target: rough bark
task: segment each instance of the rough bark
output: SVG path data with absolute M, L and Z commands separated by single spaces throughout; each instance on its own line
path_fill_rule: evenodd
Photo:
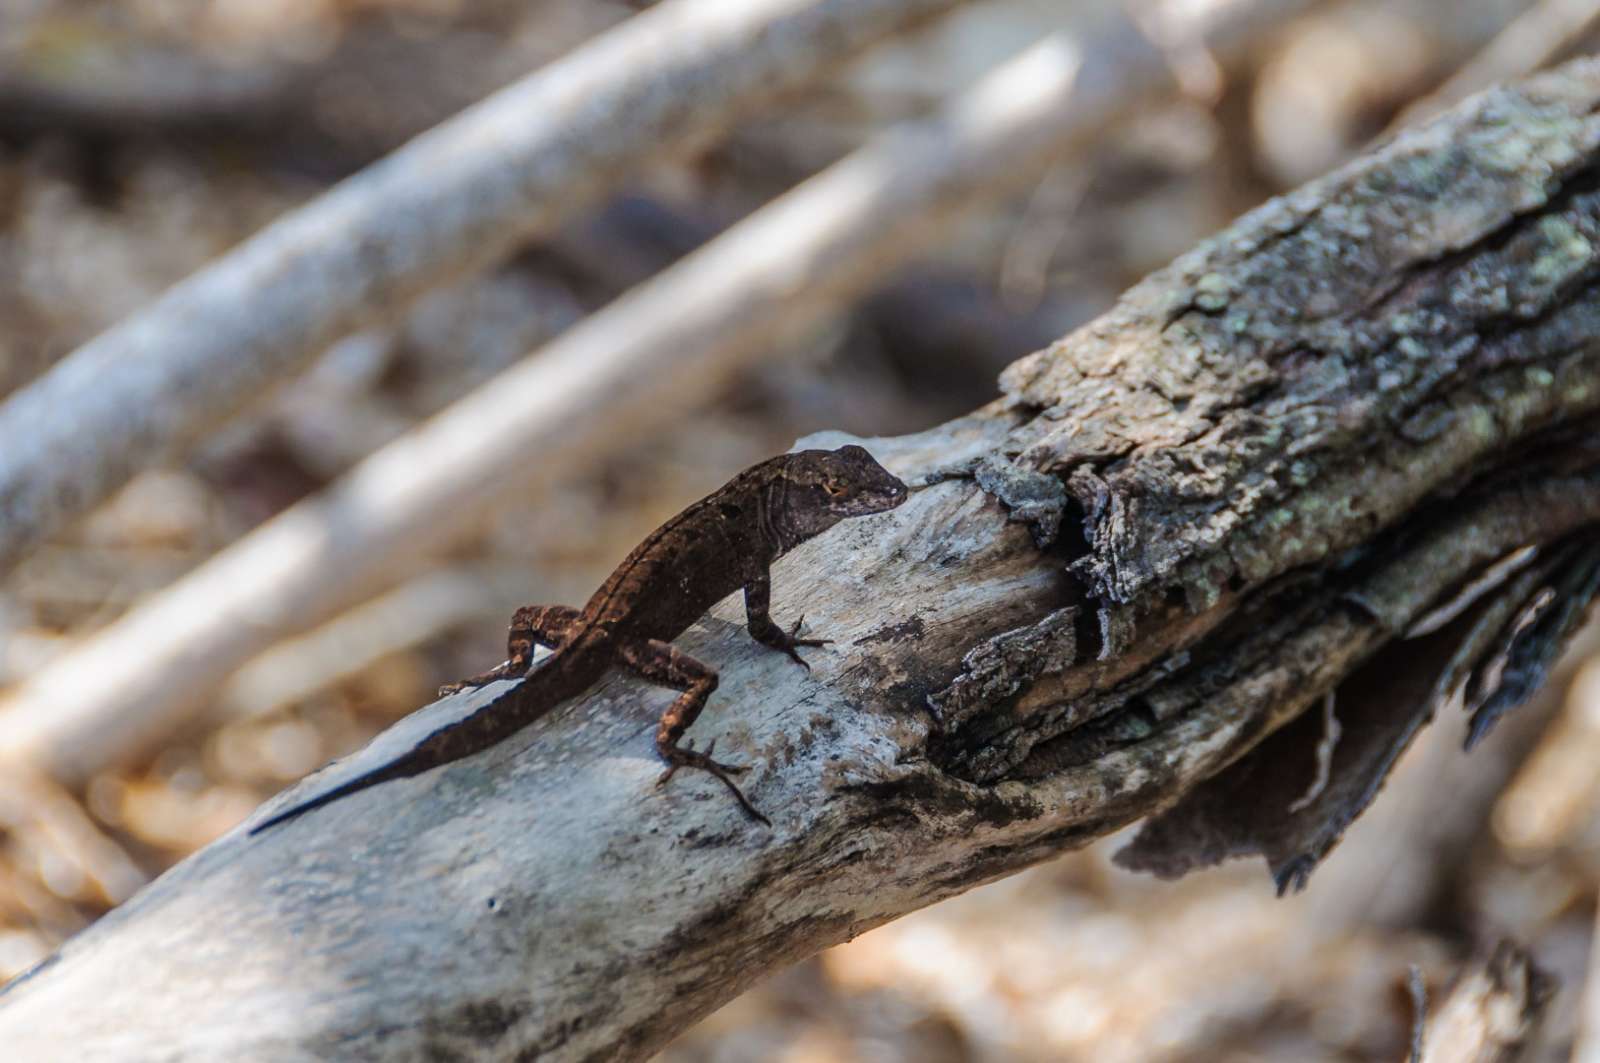
M 775 609 L 836 640 L 805 672 L 747 639 L 735 600 L 722 603 L 681 644 L 722 671 L 722 686 L 694 733 L 719 737 L 718 753 L 753 765 L 746 790 L 776 825 L 755 828 L 712 779 L 685 777 L 654 787 L 653 720 L 672 695 L 617 675 L 498 749 L 419 778 L 387 784 L 253 839 L 238 830 L 178 867 L 0 996 L 0 1040 L 24 1057 L 165 1055 L 170 1058 L 639 1058 L 765 972 L 891 919 L 1159 812 L 1127 859 L 1170 874 L 1242 851 L 1267 854 L 1281 884 L 1302 884 L 1443 694 L 1460 685 L 1487 724 L 1536 679 L 1593 594 L 1600 511 L 1600 304 L 1592 285 L 1600 259 L 1600 63 L 1584 62 L 1476 100 L 1293 195 L 1267 205 L 1132 290 L 1106 317 L 1008 370 L 1001 402 L 929 433 L 868 444 L 895 473 L 935 481 L 895 512 L 847 523 L 790 555 L 775 571 Z M 432 705 L 305 786 L 319 788 L 364 769 L 493 690 Z M 1335 744 L 1320 710 L 1331 692 L 1341 729 Z

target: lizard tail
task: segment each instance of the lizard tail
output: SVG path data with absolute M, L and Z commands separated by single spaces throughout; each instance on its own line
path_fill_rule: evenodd
M 250 829 L 251 836 L 341 798 L 391 780 L 414 776 L 489 748 L 524 727 L 547 711 L 555 702 L 577 692 L 597 680 L 602 669 L 571 667 L 580 660 L 559 650 L 539 668 L 539 698 L 530 698 L 524 684 L 477 708 L 472 714 L 441 727 L 399 758 L 273 815 Z
M 354 793 L 394 779 L 420 774 L 429 765 L 418 765 L 408 757 L 357 777 L 274 815 L 251 828 L 248 833 L 252 836 L 259 834 L 271 827 Z
M 471 714 L 440 727 L 399 758 L 275 814 L 249 830 L 252 835 L 341 798 L 391 780 L 414 776 L 490 748 L 546 713 L 559 702 L 577 694 L 601 677 L 609 660 L 604 641 L 579 647 L 575 639 L 546 659 L 534 676 L 476 709 Z M 596 638 L 603 640 L 606 636 L 602 630 Z

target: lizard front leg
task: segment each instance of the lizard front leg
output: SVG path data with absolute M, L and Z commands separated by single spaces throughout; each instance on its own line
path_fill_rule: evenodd
M 677 745 L 685 732 L 695 721 L 718 684 L 718 676 L 715 670 L 667 642 L 651 639 L 624 643 L 619 649 L 620 664 L 651 682 L 681 691 L 680 695 L 660 718 L 656 739 L 657 752 L 668 765 L 658 784 L 665 784 L 681 767 L 707 771 L 725 784 L 749 816 L 770 827 L 770 821 L 751 804 L 730 776 L 747 770 L 746 766 L 722 763 L 712 759 L 714 739 L 703 752 L 694 750 L 692 740 L 685 746 Z
M 471 687 L 478 687 L 502 679 L 516 678 L 526 674 L 532 663 L 535 645 L 542 645 L 556 651 L 569 641 L 581 616 L 580 610 L 562 605 L 520 607 L 514 614 L 508 635 L 507 661 L 486 672 L 439 688 L 441 697 Z
M 797 620 L 793 628 L 786 632 L 772 620 L 769 612 L 770 602 L 770 577 L 768 568 L 764 567 L 759 572 L 747 578 L 744 588 L 744 598 L 747 615 L 747 630 L 758 642 L 783 652 L 809 670 L 810 666 L 797 652 L 797 647 L 817 647 L 831 643 L 830 639 L 801 639 L 795 637 L 803 622 L 803 616 Z

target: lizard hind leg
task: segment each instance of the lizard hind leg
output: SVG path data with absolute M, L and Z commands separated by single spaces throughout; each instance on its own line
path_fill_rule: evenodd
M 440 687 L 439 694 L 443 696 L 471 687 L 479 687 L 498 680 L 516 678 L 526 674 L 533 663 L 535 645 L 541 645 L 557 651 L 568 642 L 576 631 L 581 614 L 580 610 L 563 605 L 521 607 L 514 612 L 508 635 L 506 661 L 487 672 Z
M 754 807 L 731 777 L 748 770 L 746 766 L 723 763 L 713 759 L 714 740 L 702 751 L 695 750 L 692 739 L 682 746 L 678 742 L 697 718 L 718 683 L 717 671 L 667 642 L 655 639 L 623 643 L 619 650 L 621 664 L 648 681 L 683 692 L 660 718 L 656 738 L 657 752 L 668 765 L 657 785 L 665 784 L 681 767 L 706 771 L 724 784 L 750 817 L 770 827 L 770 820 Z

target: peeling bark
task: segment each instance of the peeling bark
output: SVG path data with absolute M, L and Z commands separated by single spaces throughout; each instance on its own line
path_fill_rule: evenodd
M 46 1057 L 69 1035 L 74 1056 L 273 1057 L 639 1058 L 768 971 L 908 912 L 1155 814 L 1127 860 L 1169 874 L 1241 852 L 1263 852 L 1282 885 L 1298 885 L 1374 795 L 1404 743 L 1463 685 L 1485 727 L 1534 685 L 1595 594 L 1600 516 L 1600 180 L 1600 63 L 1583 62 L 1478 99 L 1250 216 L 1133 289 L 1112 313 L 1007 371 L 1003 401 L 923 435 L 866 443 L 894 473 L 930 484 L 897 511 L 848 523 L 791 554 L 774 572 L 775 609 L 836 640 L 807 673 L 747 640 L 735 600 L 717 607 L 681 644 L 722 671 L 721 688 L 696 729 L 725 755 L 753 765 L 746 790 L 775 826 L 754 828 L 711 779 L 680 778 L 658 789 L 650 735 L 666 693 L 615 675 L 500 748 L 432 773 L 355 795 L 253 840 L 239 830 L 187 861 L 0 995 L 0 1043 Z M 431 705 L 306 787 L 365 770 L 474 698 Z M 1327 721 L 1303 710 L 1335 694 L 1340 741 L 1323 746 Z M 1530 546 L 1537 550 L 1522 567 L 1499 563 Z

